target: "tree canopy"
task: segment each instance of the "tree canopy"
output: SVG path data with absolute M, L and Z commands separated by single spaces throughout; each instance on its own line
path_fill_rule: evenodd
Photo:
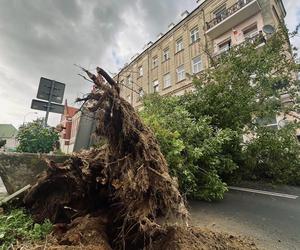
M 295 73 L 299 68 L 290 52 L 286 38 L 287 34 L 286 30 L 280 30 L 269 38 L 266 42 L 261 40 L 245 43 L 216 58 L 212 57 L 212 66 L 193 78 L 195 90 L 180 97 L 162 97 L 156 94 L 144 97 L 144 108 L 141 114 L 144 120 L 153 130 L 161 146 L 162 151 L 165 155 L 173 175 L 178 178 L 181 190 L 191 197 L 209 200 L 221 199 L 228 188 L 226 183 L 244 179 L 267 179 L 272 182 L 289 183 L 297 183 L 290 173 L 295 172 L 294 176 L 300 176 L 300 164 L 298 160 L 300 152 L 296 136 L 296 130 L 297 124 L 291 124 L 283 130 L 279 132 L 266 126 L 271 117 L 278 115 L 285 117 L 296 113 L 298 107 L 297 100 L 299 89 L 299 83 Z M 281 161 L 274 165 L 274 152 L 282 157 Z M 288 106 L 282 102 L 283 96 L 288 96 Z M 245 140 L 247 133 L 253 139 Z M 282 171 L 283 165 L 289 170 Z M 271 143 L 269 147 L 264 146 Z M 263 155 L 258 154 L 263 151 Z

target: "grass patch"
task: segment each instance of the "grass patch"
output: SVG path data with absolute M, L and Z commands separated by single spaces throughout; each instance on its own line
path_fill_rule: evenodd
M 15 209 L 0 215 L 0 249 L 3 250 L 9 249 L 12 245 L 18 241 L 34 241 L 43 240 L 46 236 L 46 235 L 50 233 L 52 229 L 52 224 L 48 220 L 41 224 L 38 224 L 34 222 L 30 215 L 29 215 L 22 209 Z

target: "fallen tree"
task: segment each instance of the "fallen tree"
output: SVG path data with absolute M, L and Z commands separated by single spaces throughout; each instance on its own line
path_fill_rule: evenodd
M 189 236 L 201 246 L 203 240 L 187 227 L 188 213 L 183 198 L 178 190 L 177 181 L 170 177 L 166 161 L 151 130 L 143 124 L 132 106 L 121 97 L 118 84 L 101 68 L 97 68 L 97 76 L 83 69 L 95 85 L 95 90 L 84 98 L 79 100 L 84 102 L 88 110 L 94 113 L 97 121 L 96 135 L 106 138 L 107 142 L 101 149 L 93 149 L 76 154 L 63 164 L 48 161 L 49 169 L 41 175 L 38 181 L 24 198 L 24 203 L 38 223 L 48 219 L 55 224 L 54 234 L 59 244 L 70 245 L 83 244 L 87 246 L 92 242 L 100 249 L 161 249 L 164 245 L 169 249 L 185 249 L 176 245 L 181 236 L 186 239 L 185 247 L 189 249 L 198 249 L 196 242 L 194 248 L 189 248 Z M 175 223 L 180 227 L 166 226 Z M 239 246 L 247 246 L 241 243 Z

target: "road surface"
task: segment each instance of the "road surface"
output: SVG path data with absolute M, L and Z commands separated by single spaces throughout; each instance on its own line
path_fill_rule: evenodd
M 300 250 L 300 188 L 286 187 L 275 191 L 281 194 L 265 193 L 267 194 L 257 193 L 254 191 L 247 191 L 230 190 L 225 196 L 224 200 L 216 203 L 198 202 L 190 202 L 191 219 L 191 224 L 204 227 L 218 231 L 226 232 L 235 235 L 249 236 L 256 244 L 260 249 L 281 250 Z

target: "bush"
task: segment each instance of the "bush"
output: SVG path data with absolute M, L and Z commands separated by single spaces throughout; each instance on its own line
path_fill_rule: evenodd
M 19 142 L 19 146 L 17 148 L 17 152 L 40 153 L 48 153 L 51 151 L 53 151 L 58 143 L 59 137 L 58 133 L 52 128 L 44 128 L 44 119 L 38 119 L 34 121 L 20 127 L 17 136 Z
M 8 249 L 17 241 L 28 241 L 41 240 L 45 238 L 47 234 L 51 232 L 52 228 L 52 224 L 47 220 L 42 224 L 38 224 L 34 223 L 32 219 L 24 210 L 20 209 L 16 209 L 11 211 L 7 214 L 0 215 L 0 241 L 1 249 Z
M 300 185 L 300 145 L 297 139 L 295 128 L 294 126 L 288 126 L 279 130 L 267 128 L 261 128 L 257 131 L 256 138 L 251 141 L 244 150 L 245 165 L 240 169 L 239 173 L 244 179 L 261 180 L 271 182 L 277 184 L 285 184 Z

